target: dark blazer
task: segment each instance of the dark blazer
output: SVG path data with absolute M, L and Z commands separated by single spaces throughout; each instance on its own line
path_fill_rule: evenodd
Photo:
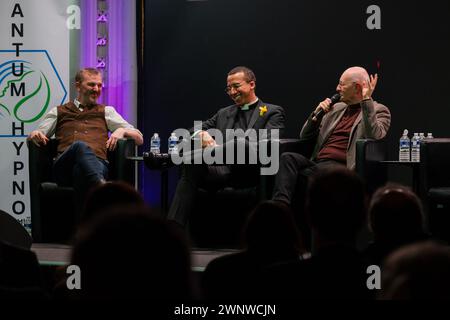
M 282 107 L 276 105 L 265 103 L 259 99 L 257 105 L 254 109 L 249 124 L 248 129 L 252 128 L 256 130 L 261 129 L 280 129 L 280 138 L 282 137 L 285 127 L 284 123 L 286 118 L 285 113 Z M 214 128 L 220 130 L 225 138 L 226 136 L 226 129 L 233 129 L 236 116 L 239 106 L 237 105 L 231 105 L 220 109 L 213 117 L 212 117 L 202 123 L 202 130 L 206 130 Z M 262 111 L 265 106 L 268 111 Z

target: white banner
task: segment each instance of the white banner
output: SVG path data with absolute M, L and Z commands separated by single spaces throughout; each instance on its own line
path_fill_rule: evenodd
M 28 170 L 28 150 L 26 144 L 26 136 L 37 126 L 44 115 L 53 107 L 68 101 L 69 97 L 69 63 L 70 53 L 69 6 L 75 1 L 67 0 L 16 0 L 16 1 L 0 1 L 0 161 L 0 209 L 6 211 L 17 219 L 30 231 L 31 221 Z

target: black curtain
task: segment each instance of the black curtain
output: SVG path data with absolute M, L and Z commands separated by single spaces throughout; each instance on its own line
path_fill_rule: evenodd
M 342 1 L 320 0 L 311 1 L 285 0 L 220 0 L 198 1 L 174 0 L 146 0 L 144 12 L 144 53 L 140 75 L 139 121 L 148 149 L 151 135 L 157 131 L 161 136 L 163 152 L 167 147 L 167 139 L 173 129 L 192 126 L 194 120 L 203 120 L 214 114 L 218 109 L 231 103 L 224 92 L 227 71 L 238 65 L 245 65 L 253 69 L 257 78 L 257 94 L 262 100 L 283 106 L 287 114 L 287 136 L 296 137 L 307 116 L 320 101 L 333 94 L 341 74 L 348 66 L 363 65 L 371 73 L 379 72 L 380 78 L 373 98 L 388 106 L 392 113 L 392 124 L 388 140 L 390 160 L 398 158 L 398 140 L 405 127 L 411 132 L 433 132 L 435 137 L 448 136 L 447 122 L 450 112 L 445 102 L 450 73 L 449 62 L 450 50 L 447 44 L 450 38 L 450 2 L 437 0 L 418 3 L 406 1 Z M 159 176 L 143 171 L 143 188 L 149 202 L 157 203 L 159 198 Z M 366 26 L 367 6 L 377 4 L 381 10 L 381 30 L 369 30 Z M 170 187 L 172 192 L 177 178 L 175 173 Z

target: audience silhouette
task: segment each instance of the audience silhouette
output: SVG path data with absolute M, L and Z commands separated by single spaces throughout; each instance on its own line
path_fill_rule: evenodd
M 420 200 L 410 189 L 401 185 L 391 183 L 378 189 L 374 194 L 370 203 L 368 213 L 369 229 L 373 232 L 374 241 L 370 243 L 365 253 L 370 263 L 380 265 L 385 257 L 391 252 L 403 245 L 409 244 L 418 241 L 423 241 L 429 237 L 425 230 L 425 221 L 424 214 Z
M 203 285 L 205 298 L 210 299 L 234 298 L 241 299 L 247 299 L 257 294 L 257 283 L 260 279 L 259 274 L 266 267 L 276 263 L 292 260 L 298 260 L 301 252 L 300 237 L 294 221 L 293 215 L 289 207 L 279 202 L 268 201 L 260 204 L 249 217 L 244 230 L 243 243 L 245 248 L 240 252 L 219 257 L 209 263 L 203 275 Z
M 0 298 L 19 299 L 31 298 L 44 299 L 50 298 L 45 291 L 43 279 L 36 255 L 29 249 L 31 245 L 31 237 L 15 218 L 4 211 L 0 209 Z
M 102 211 L 106 213 L 108 208 L 113 208 L 120 205 L 144 205 L 144 200 L 140 193 L 130 185 L 124 182 L 117 181 L 113 182 L 108 182 L 103 184 L 99 184 L 91 190 L 88 194 L 85 202 L 83 214 L 81 218 L 81 222 L 89 221 L 95 215 Z
M 281 202 L 269 201 L 260 203 L 250 215 L 243 231 L 241 251 L 219 257 L 210 262 L 202 274 L 200 283 L 194 283 L 191 270 L 189 246 L 184 234 L 181 230 L 145 206 L 142 196 L 131 186 L 118 182 L 102 184 L 91 191 L 85 204 L 84 212 L 74 241 L 70 264 L 79 266 L 81 271 L 81 290 L 67 290 L 65 279 L 57 287 L 54 298 L 85 299 L 133 298 L 174 301 L 190 301 L 198 297 L 196 291 L 198 284 L 202 290 L 200 297 L 207 301 L 223 301 L 227 299 L 268 299 L 341 298 L 370 299 L 375 294 L 367 288 L 367 266 L 372 265 L 382 266 L 382 287 L 376 298 L 385 299 L 450 298 L 450 247 L 429 240 L 424 213 L 420 199 L 407 187 L 391 183 L 377 190 L 372 197 L 368 210 L 364 184 L 356 173 L 344 167 L 336 167 L 318 171 L 310 177 L 306 195 L 305 215 L 311 234 L 311 253 L 307 252 L 290 207 Z M 0 241 L 0 297 L 49 299 L 34 252 Z M 366 215 L 374 239 L 362 255 L 357 249 L 356 244 L 357 235 L 365 220 Z
M 0 241 L 0 298 L 17 299 L 23 299 L 27 298 L 34 299 L 47 299 L 50 297 L 45 290 L 41 273 L 36 255 L 28 249 L 20 248 L 5 242 Z
M 430 299 L 450 299 L 450 247 L 436 242 L 427 241 L 402 247 L 388 256 L 382 269 L 382 283 L 379 298 L 383 300 Z
M 192 288 L 190 272 L 190 255 L 187 243 L 183 235 L 164 220 L 153 215 L 150 210 L 141 206 L 133 206 L 129 205 L 112 209 L 107 214 L 101 213 L 80 228 L 74 244 L 71 263 L 80 267 L 81 273 L 81 284 L 82 290 L 76 290 L 76 298 L 87 299 L 110 298 L 133 298 L 167 300 L 171 299 L 183 301 L 191 298 Z
M 306 213 L 312 232 L 312 256 L 308 259 L 280 264 L 267 269 L 264 275 L 264 286 L 260 289 L 265 292 L 264 296 L 279 299 L 317 298 L 350 298 L 361 299 L 370 297 L 366 284 L 366 266 L 361 255 L 356 249 L 356 236 L 362 225 L 366 212 L 366 200 L 363 183 L 356 173 L 344 167 L 336 167 L 332 169 L 319 171 L 311 179 L 307 196 Z

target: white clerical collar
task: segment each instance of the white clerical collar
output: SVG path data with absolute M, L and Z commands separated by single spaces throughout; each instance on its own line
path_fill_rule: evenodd
M 258 101 L 258 98 L 257 98 L 252 102 L 248 103 L 241 106 L 241 110 L 245 110 L 243 111 L 249 110 L 249 107 L 254 104 Z

